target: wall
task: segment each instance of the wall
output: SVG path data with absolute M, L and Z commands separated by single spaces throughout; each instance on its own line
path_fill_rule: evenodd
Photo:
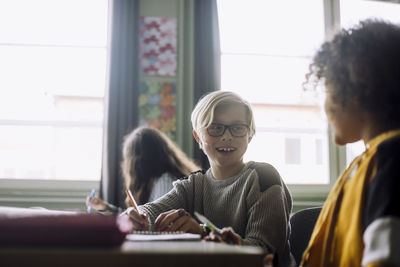
M 177 71 L 176 77 L 158 76 L 141 76 L 141 79 L 147 81 L 167 81 L 176 82 L 176 88 L 177 92 L 176 96 L 177 106 L 176 120 L 177 134 L 177 143 L 188 155 L 192 155 L 193 147 L 193 139 L 191 131 L 190 115 L 193 107 L 193 87 L 192 83 L 193 79 L 193 33 L 192 29 L 193 25 L 193 0 L 142 0 L 140 3 L 141 7 L 140 16 L 160 17 L 169 18 L 173 17 L 177 19 Z

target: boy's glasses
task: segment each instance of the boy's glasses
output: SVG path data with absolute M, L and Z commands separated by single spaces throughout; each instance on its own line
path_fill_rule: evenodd
M 212 123 L 207 129 L 208 134 L 213 137 L 218 137 L 224 135 L 225 132 L 227 128 L 233 137 L 241 137 L 245 136 L 248 132 L 249 128 L 247 125 L 243 124 L 236 124 L 230 125 L 216 124 Z

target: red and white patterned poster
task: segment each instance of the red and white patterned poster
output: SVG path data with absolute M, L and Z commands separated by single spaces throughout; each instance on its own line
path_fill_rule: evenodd
M 141 16 L 139 29 L 140 37 L 140 62 L 141 74 L 146 75 L 175 76 L 176 74 L 176 57 L 177 53 L 176 49 L 177 37 L 177 22 L 175 18 L 142 17 Z

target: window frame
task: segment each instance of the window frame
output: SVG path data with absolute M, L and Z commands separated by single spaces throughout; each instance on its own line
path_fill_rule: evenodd
M 100 184 L 99 181 L 82 181 L 53 180 L 31 179 L 0 179 L 0 206 L 27 207 L 39 207 L 48 209 L 65 210 L 71 210 L 80 211 L 85 209 L 85 199 L 92 189 L 94 189 L 98 192 Z

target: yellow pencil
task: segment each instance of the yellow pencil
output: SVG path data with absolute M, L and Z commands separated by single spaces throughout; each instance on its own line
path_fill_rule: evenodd
M 126 189 L 126 193 L 128 197 L 129 198 L 132 205 L 136 210 L 137 212 L 143 216 L 143 214 L 139 211 L 138 206 L 130 190 L 128 189 Z M 143 224 L 143 228 L 147 228 L 148 224 L 147 221 Z
M 126 193 L 128 197 L 129 198 L 132 205 L 136 210 L 137 211 L 139 212 L 138 206 L 130 190 L 128 189 L 126 189 Z

